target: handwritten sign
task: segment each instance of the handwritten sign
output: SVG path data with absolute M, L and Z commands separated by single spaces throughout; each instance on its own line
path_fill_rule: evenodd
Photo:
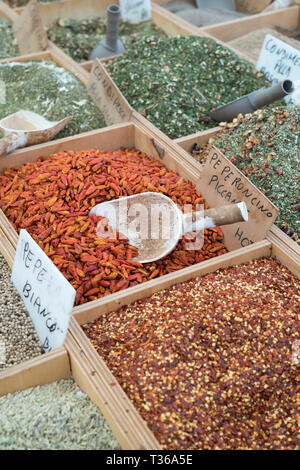
M 150 20 L 152 17 L 151 4 L 151 0 L 119 0 L 120 9 L 122 20 L 130 22 L 137 23 Z
M 227 226 L 222 227 L 226 247 L 230 250 L 236 249 L 247 246 L 255 242 L 263 240 L 267 232 L 275 220 L 278 214 L 278 210 L 230 161 L 217 149 L 213 147 L 208 157 L 200 177 L 197 188 L 204 196 L 207 203 L 210 207 L 218 207 L 239 202 L 244 201 L 247 206 L 248 212 L 248 221 Z
M 298 50 L 269 34 L 268 33 L 265 37 L 256 68 L 263 73 L 270 82 L 277 83 L 286 79 L 293 81 L 295 88 L 295 92 L 285 97 L 285 101 L 289 104 L 300 104 L 300 95 L 299 91 L 300 85 L 300 50 Z
M 103 114 L 107 125 L 110 125 L 129 121 L 132 114 L 132 108 L 112 80 L 98 59 L 95 59 L 88 83 L 87 88 L 88 92 L 95 104 L 99 107 Z
M 14 21 L 13 26 L 14 35 L 18 43 L 20 52 L 21 54 L 25 54 L 37 52 L 47 49 L 48 45 L 48 41 L 46 33 L 44 29 L 40 13 L 39 6 L 36 0 L 31 0 L 26 7 L 20 16 Z
M 19 293 L 32 320 L 44 351 L 48 352 L 62 346 L 65 340 L 69 323 L 70 313 L 73 307 L 76 293 L 75 289 L 71 285 L 28 233 L 27 231 L 22 229 L 20 233 L 13 267 L 11 280 Z

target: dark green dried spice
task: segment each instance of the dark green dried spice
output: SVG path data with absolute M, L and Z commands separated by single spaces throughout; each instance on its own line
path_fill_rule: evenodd
M 72 121 L 58 134 L 56 138 L 60 138 L 104 127 L 106 126 L 104 118 L 100 110 L 94 105 L 83 84 L 73 75 L 52 61 L 46 61 L 31 61 L 25 62 L 0 64 L 0 79 L 6 84 L 6 100 L 5 104 L 0 104 L 0 119 L 21 109 L 29 110 L 42 115 L 49 120 L 56 121 L 62 119 L 67 116 L 72 116 Z
M 124 54 L 111 60 L 107 65 L 108 70 L 114 80 L 131 105 L 171 138 L 176 138 L 188 135 L 204 129 L 215 127 L 216 123 L 208 117 L 209 112 L 243 95 L 270 84 L 260 73 L 255 70 L 252 64 L 240 58 L 228 48 L 222 46 L 212 39 L 195 36 L 164 38 L 150 37 L 136 44 L 130 46 Z
M 10 21 L 1 17 L 0 18 L 0 59 L 4 59 L 10 57 L 16 57 L 19 53 L 19 49 L 16 41 L 13 34 L 12 25 Z
M 300 228 L 299 224 L 300 206 L 300 106 L 269 107 L 244 116 L 240 115 L 234 124 L 224 124 L 225 126 L 212 143 L 222 151 L 279 209 L 279 214 L 275 223 L 300 244 Z M 197 149 L 195 145 L 193 152 L 198 154 L 195 159 L 205 159 L 209 149 Z
M 11 7 L 14 8 L 26 6 L 29 2 L 31 0 L 2 0 Z M 45 3 L 58 2 L 62 0 L 36 0 L 40 3 Z
M 47 34 L 49 39 L 75 60 L 79 62 L 89 60 L 89 56 L 92 50 L 99 42 L 105 38 L 106 34 L 106 16 L 104 17 L 97 17 L 81 20 L 67 19 L 61 18 L 47 28 Z M 119 38 L 127 48 L 131 43 L 134 43 L 145 37 L 154 35 L 157 36 L 166 36 L 163 30 L 159 29 L 152 21 L 135 24 L 128 23 L 121 20 L 119 30 Z

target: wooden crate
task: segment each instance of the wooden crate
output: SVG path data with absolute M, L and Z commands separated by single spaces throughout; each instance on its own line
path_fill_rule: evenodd
M 253 31 L 264 28 L 273 28 L 278 26 L 284 29 L 292 31 L 300 27 L 300 4 L 286 8 L 263 13 L 256 14 L 251 16 L 216 25 L 208 26 L 201 28 L 201 30 L 222 41 L 227 42 Z
M 295 276 L 300 277 L 300 257 L 291 251 L 272 236 L 265 240 L 215 259 L 207 261 L 191 268 L 187 271 L 174 273 L 170 279 L 161 279 L 160 283 L 144 284 L 133 294 L 124 291 L 119 294 L 118 299 L 106 298 L 99 308 L 89 312 L 76 312 L 71 320 L 70 327 L 71 334 L 68 338 L 66 345 L 71 361 L 77 361 L 76 367 L 73 367 L 74 375 L 79 384 L 97 405 L 108 421 L 122 448 L 127 449 L 160 449 L 159 444 L 145 422 L 140 417 L 133 404 L 129 399 L 91 343 L 82 330 L 80 325 L 93 321 L 108 313 L 112 312 L 125 305 L 129 305 L 138 300 L 142 299 L 171 286 L 217 270 L 217 269 L 242 264 L 261 257 L 274 257 L 287 267 Z M 124 435 L 124 423 L 127 431 Z
M 83 2 L 80 0 L 66 0 L 68 1 L 54 2 L 39 5 L 41 17 L 44 25 L 48 26 L 56 21 L 60 18 L 68 18 L 78 20 L 88 19 L 94 17 L 106 17 L 106 13 L 107 7 L 113 2 L 110 0 L 87 0 Z M 200 34 L 197 28 L 182 20 L 174 15 L 170 15 L 166 10 L 153 3 L 152 4 L 152 21 L 167 34 L 171 36 L 178 35 Z M 92 61 L 88 61 L 81 63 L 87 71 L 91 69 Z M 24 9 L 21 8 L 16 10 L 20 15 Z M 204 32 L 200 35 L 206 36 L 208 35 Z M 117 0 L 115 4 L 119 3 Z
M 93 131 L 73 137 L 58 140 L 30 148 L 19 150 L 10 155 L 2 157 L 0 161 L 0 171 L 7 167 L 20 166 L 30 161 L 35 161 L 38 157 L 42 156 L 46 158 L 53 153 L 57 153 L 64 150 L 83 150 L 89 148 L 100 148 L 104 150 L 113 150 L 122 147 L 134 147 L 152 156 L 163 163 L 168 169 L 176 171 L 179 175 L 195 184 L 202 194 L 204 198 L 206 197 L 205 190 L 201 191 L 201 180 L 199 183 L 199 169 L 193 167 L 193 161 L 191 156 L 190 161 L 184 156 L 184 152 L 173 141 L 165 139 L 161 140 L 155 129 L 144 127 L 136 122 L 132 122 L 112 126 L 104 129 Z M 0 209 L 0 227 L 5 235 L 7 243 L 3 242 L 2 246 L 5 250 L 2 254 L 6 257 L 11 267 L 18 239 L 18 235 L 2 211 Z M 85 311 L 91 312 L 96 311 L 102 303 L 106 301 L 106 297 L 100 299 L 88 302 L 73 309 L 73 314 Z M 172 279 L 173 274 L 168 274 L 159 278 L 147 282 L 147 283 L 160 285 L 166 279 Z M 224 227 L 224 242 L 229 248 L 232 238 L 226 227 Z M 133 295 L 139 291 L 139 285 L 127 289 L 128 295 Z M 120 294 L 118 292 L 108 296 L 112 299 L 118 299 Z M 183 272 L 188 272 L 192 268 L 183 268 Z M 225 255 L 221 255 L 220 258 L 222 260 Z
M 201 172 L 202 170 L 202 165 L 193 158 L 190 153 L 193 144 L 195 143 L 201 147 L 208 143 L 209 139 L 215 137 L 221 129 L 220 127 L 218 127 L 202 132 L 196 133 L 192 135 L 173 140 L 177 144 L 184 150 L 184 157 L 191 165 L 191 158 L 194 160 L 193 165 L 194 170 Z M 272 225 L 270 232 L 272 234 L 282 243 L 288 248 L 300 256 L 300 246 L 280 229 L 276 225 Z

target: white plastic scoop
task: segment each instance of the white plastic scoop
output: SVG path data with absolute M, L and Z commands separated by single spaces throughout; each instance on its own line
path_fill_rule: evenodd
M 11 152 L 18 148 L 41 143 L 46 142 L 54 138 L 68 123 L 73 118 L 67 117 L 60 121 L 52 122 L 33 112 L 24 110 L 21 110 L 4 118 L 0 122 L 0 129 L 4 136 L 0 141 L 0 156 Z
M 130 244 L 138 248 L 138 256 L 133 260 L 143 263 L 152 262 L 164 257 L 174 249 L 182 235 L 189 232 L 202 230 L 209 228 L 241 222 L 249 220 L 246 204 L 242 202 L 201 212 L 192 212 L 184 214 L 170 198 L 162 194 L 154 192 L 147 192 L 98 204 L 91 210 L 89 215 L 95 214 L 106 218 L 110 227 L 127 237 Z M 107 238 L 104 228 L 106 224 L 98 224 L 97 233 L 100 238 Z

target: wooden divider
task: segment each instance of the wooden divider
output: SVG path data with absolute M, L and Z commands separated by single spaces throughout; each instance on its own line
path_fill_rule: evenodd
M 220 40 L 225 42 L 230 41 L 248 33 L 263 28 L 272 28 L 278 26 L 289 31 L 296 30 L 300 24 L 300 6 L 295 5 L 287 8 L 272 11 L 258 14 L 216 25 L 209 26 L 201 28 L 201 30 Z
M 77 378 L 83 386 L 87 384 L 85 390 L 105 415 L 122 448 L 131 448 L 130 443 L 138 436 L 145 435 L 147 432 L 151 434 L 145 422 L 138 420 L 137 412 L 125 393 L 119 385 L 102 359 L 84 333 L 80 326 L 95 320 L 108 313 L 115 311 L 122 306 L 131 304 L 137 300 L 147 297 L 177 283 L 189 280 L 217 270 L 217 269 L 242 264 L 263 257 L 273 256 L 292 271 L 295 276 L 300 277 L 300 258 L 275 239 L 276 238 L 270 235 L 270 239 L 262 241 L 228 254 L 223 259 L 217 258 L 208 262 L 199 264 L 191 269 L 177 272 L 173 278 L 165 279 L 160 283 L 147 283 L 141 286 L 138 292 L 131 296 L 125 291 L 119 293 L 118 300 L 108 297 L 102 305 L 93 311 L 77 313 L 71 318 L 70 329 L 73 341 L 65 344 L 71 358 L 76 364 L 76 371 L 79 370 Z M 125 441 L 120 439 L 125 437 L 120 432 L 125 428 L 128 432 Z M 126 420 L 126 413 L 131 416 L 132 420 L 129 427 L 129 416 Z M 113 415 L 117 405 L 117 420 Z M 152 444 L 157 446 L 154 435 Z M 142 439 L 138 439 L 139 447 Z
M 67 379 L 71 377 L 71 372 L 68 355 L 68 354 L 64 346 L 51 352 L 39 356 L 33 359 L 26 361 L 19 365 L 13 366 L 0 371 L 0 396 L 19 391 L 35 386 L 48 384 L 63 379 Z
M 9 7 L 9 5 L 4 2 L 0 0 L 0 16 L 5 18 L 11 21 L 12 23 L 17 17 L 17 16 L 14 10 Z

